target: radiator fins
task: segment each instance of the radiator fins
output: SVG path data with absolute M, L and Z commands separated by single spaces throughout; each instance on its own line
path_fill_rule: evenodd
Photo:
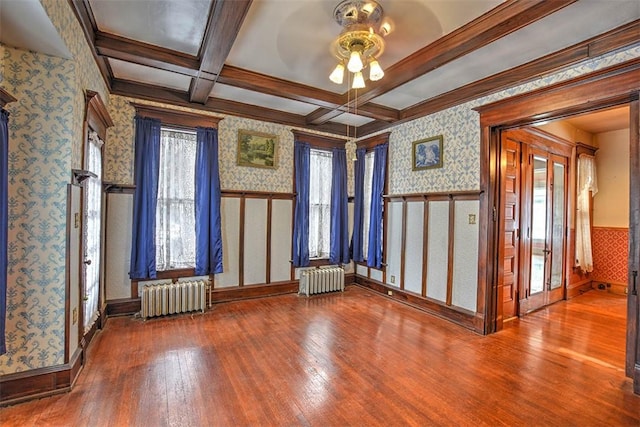
M 206 303 L 206 281 L 191 281 L 168 284 L 147 285 L 142 288 L 141 299 L 141 317 L 145 319 L 151 317 L 188 312 L 199 310 L 204 312 Z
M 330 268 L 309 269 L 301 272 L 299 284 L 299 294 L 308 296 L 314 294 L 338 291 L 344 291 L 344 269 L 339 267 L 332 267 Z

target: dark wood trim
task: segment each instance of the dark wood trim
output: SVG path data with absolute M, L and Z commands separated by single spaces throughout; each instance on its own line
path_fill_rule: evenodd
M 580 295 L 588 291 L 593 289 L 592 287 L 592 283 L 591 279 L 586 279 L 579 284 L 575 284 L 571 287 L 567 286 L 567 299 L 570 299 Z
M 299 141 L 307 143 L 314 148 L 320 149 L 329 150 L 333 148 L 344 148 L 347 139 L 315 134 L 301 131 L 297 130 L 291 130 L 294 136 L 295 141 Z
M 513 127 L 536 123 L 545 120 L 562 118 L 579 113 L 620 105 L 631 101 L 634 93 L 640 90 L 640 57 L 632 60 L 561 82 L 530 92 L 518 95 L 475 108 L 481 114 L 481 126 L 492 126 Z
M 451 200 L 449 202 L 448 233 L 448 249 L 447 272 L 447 280 L 446 303 L 447 307 L 452 305 L 453 282 L 454 254 L 454 247 L 455 225 L 455 201 Z
M 1 87 L 0 88 L 0 108 L 3 108 L 6 104 L 17 101 L 17 99 L 11 95 L 5 90 Z
M 403 291 L 405 288 L 405 274 L 406 254 L 407 232 L 407 217 L 408 213 L 407 204 L 407 200 L 403 198 L 402 205 L 402 223 L 401 234 L 400 273 L 400 281 L 399 288 Z
M 245 286 L 213 289 L 211 299 L 211 303 L 217 303 L 236 300 L 270 296 L 297 292 L 299 287 L 298 279 L 293 281 L 276 282 L 269 284 L 247 285 Z
M 88 46 L 91 51 L 92 55 L 106 85 L 111 91 L 112 87 L 112 73 L 109 65 L 107 59 L 99 54 L 96 48 L 95 43 L 97 27 L 90 4 L 90 0 L 68 0 L 69 3 L 83 31 Z
M 112 193 L 119 194 L 133 194 L 135 190 L 136 186 L 133 184 L 124 184 L 112 183 L 103 181 L 103 191 L 108 194 Z
M 216 117 L 190 112 L 170 110 L 164 108 L 135 103 L 130 103 L 135 109 L 137 115 L 157 119 L 161 121 L 163 125 L 167 125 L 190 128 L 203 127 L 217 128 L 219 122 L 223 118 Z
M 95 49 L 99 55 L 150 67 L 190 76 L 195 77 L 199 68 L 199 61 L 197 57 L 182 52 L 164 48 L 113 34 L 103 32 L 96 30 L 94 34 L 95 40 Z
M 379 145 L 389 142 L 389 138 L 392 132 L 385 132 L 387 133 L 382 133 L 368 138 L 357 141 L 357 148 L 365 148 L 368 152 L 374 148 Z
M 271 260 L 272 256 L 271 252 L 272 242 L 272 200 L 273 200 L 270 196 L 267 200 L 266 236 L 266 264 L 265 279 L 266 283 L 271 283 Z
M 428 242 L 429 232 L 429 201 L 425 198 L 423 202 L 423 248 L 422 271 L 422 291 L 421 293 L 423 297 L 427 296 L 427 285 L 428 262 L 429 246 Z
M 362 276 L 355 275 L 355 284 L 386 296 L 396 301 L 407 304 L 413 307 L 442 318 L 474 331 L 481 333 L 482 331 L 476 328 L 475 313 L 454 307 L 445 306 L 440 302 L 411 293 Z M 391 290 L 391 295 L 388 294 Z
M 295 199 L 295 193 L 286 193 L 266 192 L 256 191 L 234 190 L 221 190 L 221 197 L 238 198 L 249 198 L 268 199 L 272 199 L 291 200 Z
M 244 258 L 245 236 L 246 209 L 246 199 L 243 197 L 240 198 L 239 217 L 239 248 L 238 271 L 238 286 L 240 287 L 244 286 Z
M 498 135 L 500 129 L 531 124 L 543 120 L 556 119 L 583 112 L 588 112 L 623 104 L 635 99 L 640 88 L 640 59 L 635 59 L 537 90 L 482 106 L 476 109 L 480 113 L 481 135 L 480 173 L 481 189 L 486 189 L 488 193 L 481 196 L 480 225 L 480 248 L 487 247 L 486 254 L 480 260 L 481 266 L 486 270 L 486 274 L 479 268 L 479 277 L 486 279 L 486 283 L 478 282 L 478 301 L 484 298 L 484 328 L 487 333 L 498 331 L 496 306 L 501 302 L 496 302 L 497 294 L 497 247 L 494 243 L 498 238 L 498 228 L 496 219 L 500 218 L 498 210 L 499 200 L 499 188 L 497 182 L 499 155 L 497 148 L 499 144 Z M 488 198 L 485 205 L 484 197 Z
M 97 133 L 100 138 L 104 141 L 106 140 L 106 134 L 107 128 L 114 126 L 114 124 L 109 114 L 107 109 L 98 93 L 87 89 L 85 93 L 86 107 L 85 120 L 90 128 Z
M 108 300 L 106 312 L 108 317 L 115 316 L 124 315 L 128 315 L 136 313 L 141 310 L 141 298 L 125 298 L 123 299 Z
M 595 154 L 598 150 L 598 148 L 590 145 L 579 142 L 575 144 L 576 148 L 576 160 L 581 154 L 585 154 L 589 155 L 594 156 Z
M 65 318 L 64 339 L 65 343 L 64 350 L 64 359 L 65 363 L 69 361 L 70 354 L 70 348 L 69 344 L 70 336 L 70 331 L 71 325 L 69 321 L 69 316 L 71 309 L 70 295 L 71 285 L 71 267 L 70 263 L 71 257 L 71 227 L 74 227 L 74 221 L 71 203 L 72 197 L 72 192 L 73 184 L 67 184 L 67 189 L 66 193 L 67 199 L 66 207 L 67 217 L 67 223 L 65 241 L 66 242 L 65 249 Z
M 84 355 L 82 349 L 78 348 L 72 357 L 69 363 L 45 368 L 40 368 L 27 371 L 4 375 L 0 376 L 0 407 L 15 404 L 29 400 L 42 398 L 56 394 L 70 391 L 74 384 L 82 368 Z
M 367 87 L 358 94 L 358 103 L 363 104 L 408 82 L 434 69 L 438 68 L 471 52 L 487 45 L 551 14 L 575 2 L 575 0 L 561 0 L 550 2 L 542 0 L 532 0 L 530 1 L 511 1 L 505 2 L 467 24 L 431 43 L 390 67 L 386 71 L 385 78 L 376 82 L 367 82 Z
M 640 102 L 637 92 L 630 104 L 630 177 L 629 200 L 630 198 L 628 257 L 628 279 L 627 286 L 628 290 L 627 305 L 627 329 L 625 374 L 633 379 L 633 386 L 635 394 L 640 394 L 640 301 L 637 278 L 633 273 L 640 270 Z
M 470 191 L 443 192 L 425 193 L 414 193 L 400 194 L 384 195 L 383 197 L 390 201 L 397 202 L 405 200 L 410 201 L 437 200 L 448 200 L 452 199 L 459 200 L 477 200 L 483 192 L 482 190 L 474 190 Z
M 173 105 L 221 114 L 225 114 L 295 127 L 304 128 L 339 135 L 345 134 L 346 126 L 339 123 L 329 123 L 317 126 L 306 123 L 304 116 L 271 109 L 224 99 L 209 97 L 205 104 L 195 104 L 190 102 L 188 92 L 118 79 L 114 79 L 112 83 L 112 94 Z M 355 127 L 350 127 L 352 136 L 355 131 Z
M 192 80 L 189 95 L 190 101 L 203 104 L 207 102 L 211 91 L 238 34 L 251 5 L 253 0 L 240 0 L 232 1 L 214 0 L 208 18 L 207 28 L 201 45 L 199 73 Z

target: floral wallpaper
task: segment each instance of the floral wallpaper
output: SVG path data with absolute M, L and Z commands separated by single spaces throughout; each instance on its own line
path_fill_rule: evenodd
M 189 111 L 223 118 L 218 124 L 220 176 L 222 190 L 239 190 L 288 193 L 293 192 L 293 150 L 294 138 L 290 127 L 278 124 L 264 122 L 227 115 L 214 114 L 196 110 L 112 95 L 110 103 L 109 113 L 115 125 L 108 130 L 105 152 L 105 180 L 121 184 L 133 184 L 134 124 L 135 109 L 129 102 L 152 105 L 179 111 Z M 239 129 L 248 130 L 277 135 L 279 140 L 277 168 L 273 169 L 256 168 L 237 165 L 237 135 Z M 355 144 L 351 143 L 347 158 L 355 156 Z M 348 162 L 349 176 L 353 175 L 353 162 Z
M 566 80 L 591 72 L 640 57 L 640 45 L 626 50 L 586 61 L 576 66 L 525 84 L 518 86 L 400 125 L 391 129 L 389 154 L 390 174 L 389 194 L 400 194 L 479 190 L 480 166 L 480 137 L 479 114 L 472 109 L 478 106 L 523 93 Z M 411 157 L 412 141 L 443 134 L 443 168 L 433 169 L 413 172 L 411 166 Z
M 85 102 L 84 94 L 86 89 L 98 92 L 104 102 L 108 103 L 107 88 L 94 61 L 81 29 L 67 1 L 41 0 L 42 4 L 73 56 L 73 60 L 25 51 L 6 46 L 0 46 L 0 85 L 19 100 L 6 106 L 9 113 L 9 216 L 6 336 L 7 354 L 0 356 L 0 375 L 64 364 L 65 333 L 66 213 L 67 198 L 66 187 L 71 178 L 71 169 L 81 167 Z
M 5 66 L 2 86 L 17 98 L 17 102 L 8 104 L 9 117 L 9 197 L 7 307 L 6 328 L 7 354 L 0 356 L 0 374 L 56 365 L 64 362 L 65 299 L 66 195 L 66 186 L 70 177 L 74 114 L 74 101 L 70 90 L 75 74 L 75 67 L 73 61 L 5 47 L 3 58 Z

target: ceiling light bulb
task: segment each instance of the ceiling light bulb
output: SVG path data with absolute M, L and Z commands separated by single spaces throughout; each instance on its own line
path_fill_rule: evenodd
M 355 73 L 360 72 L 363 68 L 364 66 L 359 52 L 357 51 L 352 51 L 350 55 L 350 58 L 347 67 L 349 71 Z
M 354 89 L 358 89 L 365 88 L 365 84 L 362 72 L 359 71 L 354 74 L 354 77 L 352 87 Z
M 369 65 L 370 69 L 370 73 L 369 77 L 371 81 L 375 81 L 379 80 L 384 76 L 384 72 L 381 67 L 377 60 L 374 59 Z
M 341 63 L 339 63 L 332 72 L 329 77 L 329 79 L 333 82 L 337 84 L 341 84 L 343 83 L 344 73 L 344 65 Z

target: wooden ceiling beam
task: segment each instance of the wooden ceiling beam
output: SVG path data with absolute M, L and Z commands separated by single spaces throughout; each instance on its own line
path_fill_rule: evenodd
M 107 33 L 96 31 L 95 36 L 95 46 L 97 51 L 100 55 L 124 61 L 155 68 L 186 75 L 193 77 L 197 76 L 198 70 L 200 66 L 200 62 L 197 57 L 180 52 L 168 49 Z
M 401 117 L 394 125 L 402 123 L 440 111 L 508 88 L 518 84 L 523 84 L 585 60 L 591 57 L 596 57 L 640 43 L 640 19 L 627 24 L 564 49 L 502 72 L 495 74 L 416 104 L 401 111 Z M 367 135 L 387 128 L 393 125 L 382 122 L 372 122 L 358 128 L 358 134 Z
M 182 107 L 222 114 L 231 115 L 290 126 L 315 130 L 340 135 L 345 135 L 346 126 L 336 123 L 330 123 L 318 126 L 311 126 L 307 124 L 304 116 L 233 101 L 216 98 L 209 98 L 205 104 L 196 104 L 192 103 L 188 92 L 165 88 L 158 86 L 122 80 L 114 79 L 112 87 L 112 93 L 118 95 Z
M 363 107 L 369 101 L 394 89 L 416 78 L 495 41 L 551 14 L 573 3 L 578 0 L 556 0 L 552 1 L 538 0 L 509 0 L 469 23 L 444 36 L 390 67 L 385 72 L 385 78 L 376 82 L 368 81 L 366 86 L 359 94 L 359 102 Z M 334 117 L 333 113 L 327 111 L 323 114 L 317 112 L 313 123 L 319 124 Z
M 217 78 L 232 47 L 253 0 L 238 0 L 232 1 L 214 0 L 211 11 L 208 18 L 208 22 L 200 53 L 200 66 L 197 74 L 192 80 L 189 95 L 190 101 L 202 104 L 206 103 Z

